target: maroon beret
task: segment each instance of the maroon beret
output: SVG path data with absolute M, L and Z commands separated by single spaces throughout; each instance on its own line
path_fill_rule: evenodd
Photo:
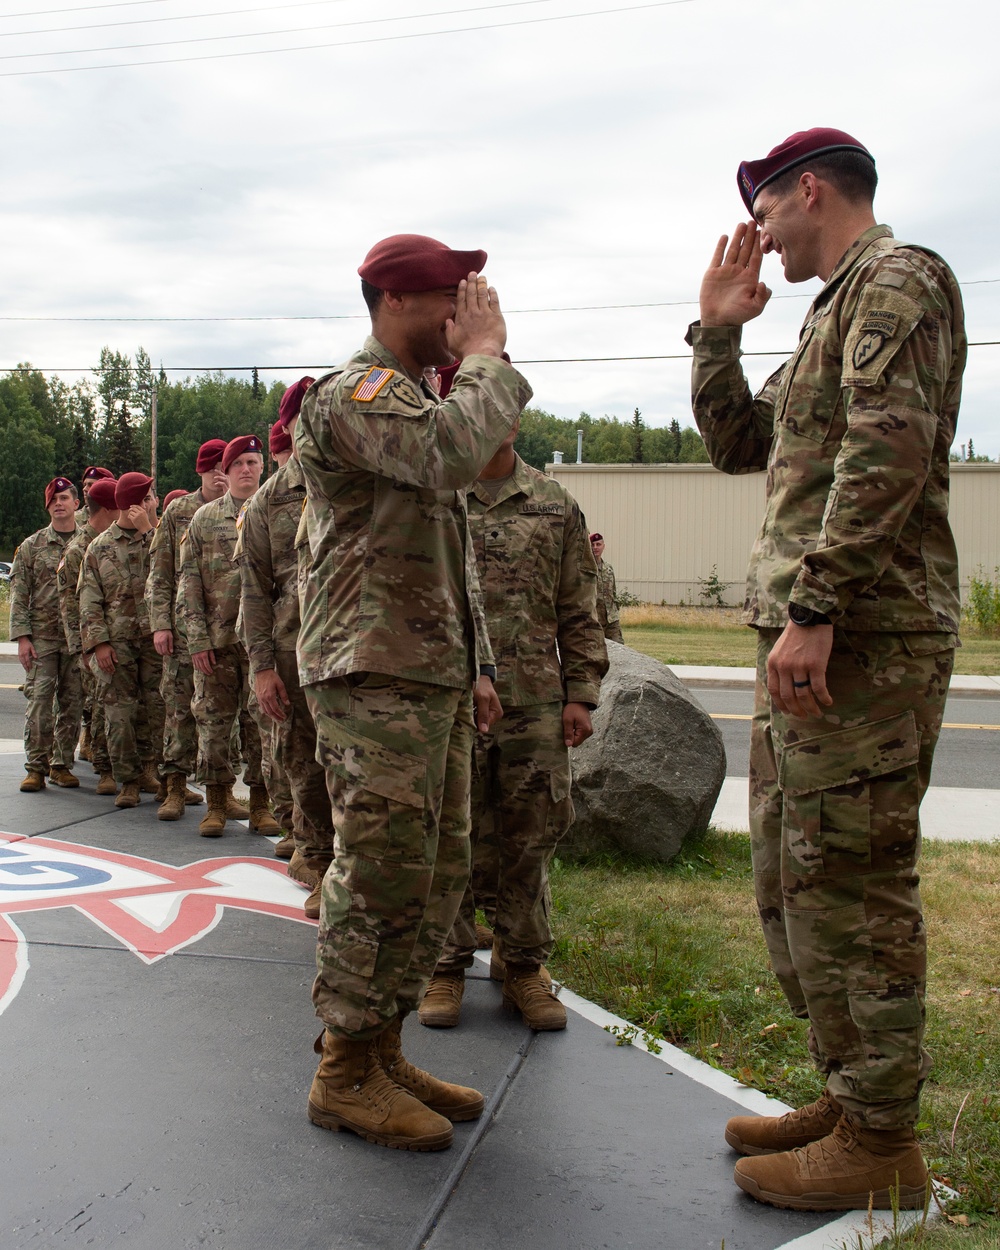
M 221 460 L 226 449 L 226 441 L 221 439 L 211 439 L 202 444 L 198 452 L 196 463 L 196 470 L 199 474 L 208 472 L 215 468 Z
M 95 481 L 89 492 L 89 500 L 95 502 L 101 507 L 112 511 L 117 509 L 116 497 L 117 481 L 113 478 L 106 479 L 102 478 Z
M 314 383 L 315 379 L 309 376 L 305 376 L 285 390 L 279 405 L 279 414 L 276 425 L 283 427 L 298 416 L 304 396 L 309 387 Z
M 88 466 L 85 471 L 82 479 L 85 483 L 88 480 L 115 480 L 112 472 L 106 468 L 99 466 Z
M 276 422 L 271 428 L 269 435 L 269 450 L 272 455 L 277 455 L 291 449 L 292 441 L 286 425 Z
M 234 438 L 226 445 L 221 464 L 223 472 L 227 474 L 232 464 L 238 457 L 247 452 L 252 452 L 263 455 L 263 443 L 257 435 L 245 435 Z
M 759 160 L 741 162 L 738 172 L 738 187 L 747 209 L 753 214 L 753 199 L 762 188 L 788 170 L 809 159 L 839 151 L 855 151 L 869 158 L 874 163 L 874 159 L 864 146 L 851 136 L 840 130 L 821 127 L 795 133 L 770 151 L 767 156 Z
M 147 475 L 137 472 L 129 472 L 121 476 L 118 480 L 115 493 L 116 506 L 120 509 L 126 509 L 134 505 L 143 503 L 153 479 Z
M 403 292 L 420 292 L 455 286 L 472 271 L 481 272 L 488 256 L 485 251 L 455 251 L 427 236 L 401 233 L 382 240 L 370 250 L 358 272 L 363 279 L 378 289 Z
M 56 494 L 72 489 L 75 489 L 70 481 L 66 477 L 60 476 L 53 479 L 45 488 L 45 507 L 48 508 Z
M 180 489 L 174 489 L 168 493 L 163 502 L 163 512 L 175 500 L 186 496 L 190 492 Z

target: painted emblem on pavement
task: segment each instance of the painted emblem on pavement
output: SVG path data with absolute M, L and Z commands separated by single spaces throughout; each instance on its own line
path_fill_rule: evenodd
M 19 992 L 29 967 L 27 940 L 12 918 L 19 913 L 70 907 L 81 913 L 149 965 L 203 938 L 218 925 L 227 907 L 278 917 L 315 927 L 303 914 L 303 891 L 287 878 L 285 866 L 254 857 L 224 857 L 205 859 L 179 867 L 122 853 L 39 837 L 0 833 L 0 1014 Z

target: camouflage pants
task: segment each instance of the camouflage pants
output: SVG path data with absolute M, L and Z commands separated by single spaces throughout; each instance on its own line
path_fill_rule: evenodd
M 483 910 L 488 925 L 492 927 L 496 924 L 497 901 L 500 867 L 497 829 L 498 821 L 494 812 L 487 810 L 477 819 L 473 818 L 473 850 L 471 876 L 471 885 L 475 910 Z
M 553 939 L 549 923 L 548 867 L 558 842 L 572 824 L 574 813 L 570 794 L 570 755 L 563 741 L 562 702 L 506 709 L 502 718 L 488 735 L 477 735 L 474 752 L 471 812 L 474 862 L 478 830 L 492 817 L 497 841 L 499 864 L 494 943 L 506 963 L 521 967 L 536 967 L 545 963 L 551 953 Z M 437 968 L 438 972 L 471 967 L 476 946 L 474 888 L 468 887 Z
M 186 650 L 179 648 L 175 633 L 175 649 L 172 654 L 164 656 L 160 689 L 165 711 L 163 750 L 163 774 L 178 772 L 187 777 L 195 773 L 197 753 L 197 727 L 191 708 L 194 692 L 194 670 L 190 655 Z
M 606 639 L 614 641 L 624 645 L 624 640 L 619 620 L 615 620 L 614 622 L 610 622 L 604 626 L 604 634 Z
M 323 766 L 317 761 L 317 740 L 315 727 L 304 692 L 299 682 L 296 653 L 279 650 L 276 654 L 276 669 L 286 688 L 291 704 L 285 721 L 272 726 L 272 759 L 284 772 L 291 790 L 292 804 L 292 828 L 297 849 L 311 869 L 323 875 L 333 860 L 334 835 L 332 809 Z
M 260 735 L 248 708 L 249 690 L 249 662 L 243 646 L 236 644 L 215 649 L 216 664 L 211 676 L 194 670 L 194 694 L 192 709 L 198 732 L 197 781 L 209 784 L 232 785 L 237 777 L 232 762 L 234 724 L 238 718 L 246 764 L 244 779 L 247 785 L 263 785 Z
M 826 681 L 834 703 L 820 721 L 790 719 L 772 708 L 766 687 L 766 661 L 781 631 L 760 630 L 750 769 L 750 819 L 757 904 L 772 965 L 795 1015 L 809 1020 L 809 1046 L 832 1094 L 848 1111 L 875 1128 L 897 1128 L 915 1123 L 921 1086 L 932 1065 L 923 1045 L 927 944 L 916 869 L 920 846 L 918 807 L 927 787 L 953 664 L 951 635 L 836 632 Z
M 72 768 L 80 732 L 82 705 L 82 684 L 78 656 L 62 651 L 55 651 L 37 658 L 25 677 L 24 692 L 28 705 L 25 716 L 24 743 L 27 770 L 48 773 L 50 766 Z
M 91 760 L 94 771 L 101 775 L 112 773 L 112 768 L 110 754 L 108 749 L 105 725 L 103 701 L 103 690 L 98 684 L 89 666 L 82 668 L 82 686 L 85 705 L 90 708 L 91 752 Z M 81 657 L 76 657 L 78 663 Z
M 154 762 L 158 766 L 162 747 L 164 711 L 159 689 L 161 677 L 161 659 L 153 644 L 152 635 L 129 641 L 116 641 L 112 644 L 117 657 L 115 671 L 103 688 L 103 702 L 107 745 L 115 780 L 121 784 L 137 780 L 144 764 Z
M 275 760 L 273 750 L 273 736 L 275 724 L 262 710 L 257 700 L 253 679 L 251 675 L 248 700 L 248 708 L 257 727 L 261 745 L 261 769 L 264 782 L 275 818 L 285 833 L 293 830 L 293 804 L 288 779 L 281 764 Z
M 318 1015 L 334 1033 L 355 1039 L 376 1035 L 400 1013 L 417 1008 L 454 920 L 469 878 L 470 767 L 474 732 L 470 692 L 373 673 L 357 673 L 307 687 L 306 694 L 318 737 L 318 757 L 325 768 L 335 827 L 334 860 L 324 879 L 313 999 Z

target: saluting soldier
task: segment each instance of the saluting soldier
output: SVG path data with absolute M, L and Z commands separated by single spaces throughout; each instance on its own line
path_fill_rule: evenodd
M 240 573 L 234 561 L 239 510 L 258 488 L 263 468 L 263 444 L 256 435 L 234 437 L 227 445 L 220 464 L 228 485 L 224 495 L 200 507 L 192 518 L 182 544 L 176 614 L 195 668 L 192 710 L 198 729 L 197 778 L 206 784 L 208 808 L 198 830 L 205 837 L 222 837 L 228 815 L 227 807 L 236 777 L 231 760 L 231 738 L 234 724 L 238 719 L 247 759 L 245 779 L 250 788 L 249 826 L 263 833 L 279 831 L 268 807 L 261 766 L 261 746 L 258 728 L 248 710 L 249 668 L 246 652 L 235 631 L 240 599 Z
M 496 294 L 479 275 L 484 252 L 456 252 L 424 236 L 400 235 L 376 244 L 359 270 L 373 332 L 357 355 L 309 388 L 294 438 L 307 489 L 299 669 L 314 720 L 334 810 L 335 859 L 323 882 L 314 1001 L 325 1028 L 320 1065 L 309 1094 L 309 1116 L 322 1127 L 351 1129 L 377 1144 L 420 1150 L 444 1149 L 453 1140 L 450 1121 L 479 1117 L 484 1104 L 480 1092 L 440 1081 L 408 1064 L 401 1052 L 402 1018 L 417 1007 L 457 912 L 469 874 L 469 794 L 475 684 L 476 720 L 484 732 L 500 712 L 468 525 L 465 491 L 507 435 L 531 393 L 526 380 L 502 358 L 506 332 Z M 424 369 L 449 363 L 455 355 L 462 361 L 448 399 L 442 400 L 425 381 Z
M 305 483 L 298 462 L 293 454 L 250 500 L 242 514 L 238 547 L 242 589 L 242 629 L 249 657 L 258 705 L 268 722 L 273 762 L 291 785 L 292 821 L 296 848 L 309 876 L 313 888 L 304 905 L 305 916 L 316 920 L 320 913 L 320 884 L 333 858 L 333 823 L 325 771 L 316 759 L 316 730 L 299 679 L 295 649 L 300 627 L 296 538 L 305 502 Z M 306 377 L 285 392 L 272 434 L 272 449 L 275 431 L 293 435 L 303 396 L 314 379 Z
M 165 711 L 162 771 L 167 793 L 156 814 L 160 821 L 180 820 L 186 804 L 201 804 L 203 796 L 187 787 L 187 778 L 195 773 L 197 758 L 197 727 L 191 707 L 194 694 L 194 671 L 176 604 L 182 544 L 192 517 L 203 505 L 223 497 L 229 485 L 220 467 L 226 441 L 212 438 L 199 447 L 195 469 L 202 479 L 199 489 L 166 504 L 150 549 L 150 567 L 145 594 L 155 649 L 162 658 L 161 694 Z M 229 796 L 234 809 L 226 811 L 230 819 L 248 819 L 249 811 Z
M 161 663 L 154 646 L 144 596 L 149 564 L 149 545 L 156 519 L 157 499 L 151 476 L 132 471 L 119 478 L 114 495 L 119 517 L 87 547 L 80 576 L 80 622 L 82 643 L 97 682 L 101 684 L 107 740 L 114 778 L 122 786 L 115 801 L 116 808 L 130 808 L 139 804 L 141 788 L 155 794 L 159 786 L 158 765 L 163 733 L 163 705 L 159 690 Z
M 768 471 L 765 518 L 751 556 L 745 619 L 758 630 L 758 669 L 750 764 L 752 845 L 758 905 L 771 962 L 795 1015 L 808 1020 L 810 1048 L 827 1083 L 821 1100 L 783 1117 L 734 1117 L 725 1139 L 747 1157 L 736 1164 L 736 1182 L 756 1199 L 782 1207 L 817 1210 L 923 1206 L 929 1177 L 913 1131 L 930 1059 L 923 1047 L 927 943 L 918 890 L 919 805 L 928 784 L 952 668 L 960 609 L 956 552 L 948 521 L 949 450 L 954 438 L 967 346 L 960 289 L 948 265 L 930 249 L 900 242 L 874 218 L 875 161 L 864 146 L 843 131 L 822 128 L 796 133 L 761 159 L 740 165 L 737 183 L 752 220 L 720 240 L 701 288 L 701 320 L 692 327 L 694 412 L 713 464 L 727 472 Z M 762 313 L 771 293 L 759 278 L 763 253 L 778 254 L 789 282 L 822 279 L 793 356 L 752 396 L 740 364 L 741 325 Z
M 553 994 L 545 965 L 554 944 L 549 921 L 548 870 L 555 848 L 572 823 L 570 751 L 593 734 L 591 717 L 608 664 L 604 635 L 596 615 L 597 570 L 582 512 L 565 487 L 525 463 L 515 452 L 516 424 L 472 487 L 468 497 L 469 518 L 497 668 L 496 689 L 504 710 L 503 718 L 476 739 L 472 789 L 473 859 L 480 823 L 488 819 L 499 853 L 492 967 L 503 976 L 503 998 L 532 1029 L 557 1030 L 566 1027 L 566 1009 Z M 477 947 L 474 894 L 471 882 L 419 1012 L 420 1022 L 432 1028 L 457 1025 L 465 978 Z
M 97 682 L 83 651 L 80 626 L 79 598 L 81 569 L 86 551 L 92 541 L 108 529 L 118 516 L 115 491 L 117 484 L 115 478 L 102 476 L 90 480 L 86 491 L 88 522 L 70 538 L 57 568 L 57 583 L 61 615 L 68 651 L 79 661 L 87 725 L 85 739 L 88 745 L 87 756 L 98 776 L 96 794 L 113 796 L 118 793 L 107 744 L 101 684 Z
M 19 787 L 23 793 L 44 790 L 47 774 L 57 786 L 78 787 L 79 780 L 71 770 L 80 731 L 82 688 L 78 661 L 68 650 L 59 609 L 57 567 L 76 528 L 77 491 L 70 480 L 59 475 L 46 486 L 44 499 L 51 523 L 26 538 L 15 552 L 11 575 L 10 639 L 18 643 L 18 658 L 26 674 L 24 692 L 28 701 L 24 733 L 26 776 Z

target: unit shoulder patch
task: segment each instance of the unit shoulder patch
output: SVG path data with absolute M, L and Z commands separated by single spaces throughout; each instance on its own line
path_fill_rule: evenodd
M 352 401 L 363 402 L 371 402 L 391 380 L 395 374 L 395 370 L 374 366 L 361 378 L 350 397 Z

